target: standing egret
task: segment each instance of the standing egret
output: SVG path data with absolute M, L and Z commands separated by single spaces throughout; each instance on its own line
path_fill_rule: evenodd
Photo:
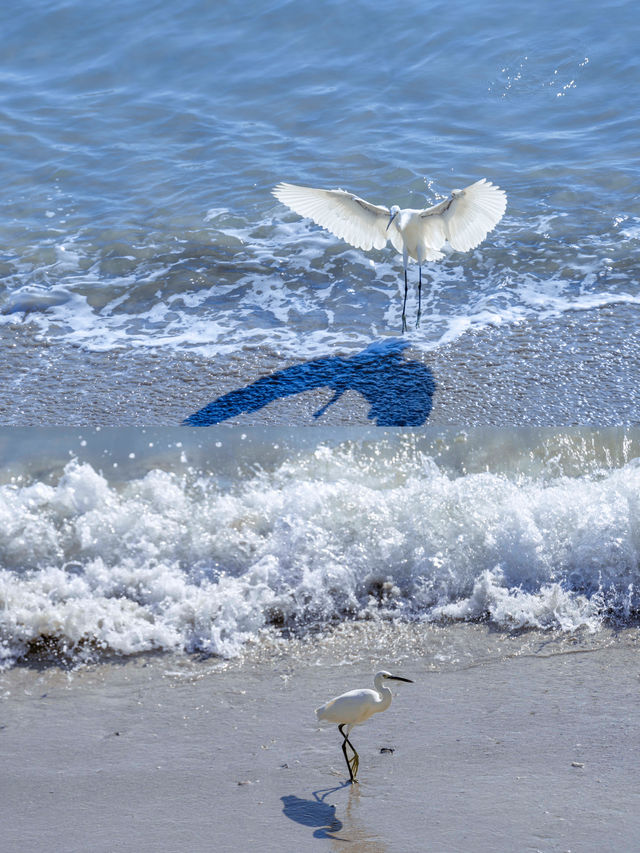
M 417 327 L 421 312 L 421 264 L 426 261 L 437 261 L 444 257 L 442 249 L 447 240 L 452 250 L 468 251 L 476 247 L 500 221 L 506 209 L 507 197 L 504 191 L 484 178 L 463 189 L 453 190 L 449 198 L 431 207 L 423 209 L 401 209 L 397 204 L 389 208 L 371 203 L 342 189 L 326 190 L 281 183 L 272 190 L 273 195 L 299 215 L 308 218 L 350 244 L 363 250 L 382 249 L 389 239 L 397 251 L 403 255 L 405 289 L 402 315 L 403 333 L 406 329 L 407 269 L 409 257 L 418 262 L 419 270 Z
M 352 728 L 364 722 L 375 713 L 384 711 L 390 706 L 392 699 L 392 691 L 383 684 L 388 680 L 393 680 L 414 683 L 409 679 L 393 675 L 385 671 L 380 671 L 375 675 L 374 680 L 375 689 L 358 689 L 347 692 L 331 700 L 324 705 L 316 709 L 317 721 L 326 721 L 336 723 L 343 738 L 342 749 L 349 771 L 351 783 L 358 782 L 356 778 L 359 765 L 359 756 L 349 737 Z M 354 754 L 349 758 L 347 752 L 347 744 Z

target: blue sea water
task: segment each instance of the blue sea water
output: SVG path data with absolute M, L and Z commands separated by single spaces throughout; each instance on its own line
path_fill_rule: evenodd
M 375 202 L 417 207 L 445 197 L 451 189 L 485 177 L 507 190 L 507 216 L 477 250 L 429 266 L 421 327 L 408 335 L 414 348 L 430 351 L 475 329 L 555 318 L 617 306 L 630 311 L 640 304 L 635 260 L 640 240 L 637 91 L 640 83 L 639 18 L 632 2 L 511 4 L 500 0 L 398 3 L 264 0 L 243 3 L 203 0 L 24 1 L 0 7 L 3 49 L 0 61 L 0 168 L 4 179 L 0 203 L 0 317 L 5 341 L 21 325 L 38 341 L 62 343 L 100 352 L 136 349 L 216 355 L 236 353 L 283 355 L 300 360 L 354 352 L 400 332 L 401 259 L 390 249 L 363 254 L 289 212 L 269 192 L 281 180 L 325 187 L 343 186 Z

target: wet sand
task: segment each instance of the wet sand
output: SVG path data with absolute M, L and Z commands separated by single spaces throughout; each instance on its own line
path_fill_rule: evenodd
M 640 730 L 637 632 L 628 631 L 591 646 L 549 643 L 544 634 L 507 638 L 473 626 L 454 626 L 440 635 L 440 647 L 387 658 L 385 666 L 415 680 L 415 685 L 398 685 L 392 707 L 352 733 L 361 757 L 359 786 L 348 786 L 337 730 L 317 727 L 312 709 L 341 690 L 369 685 L 374 664 L 365 651 L 356 662 L 313 664 L 314 655 L 269 657 L 227 667 L 168 656 L 96 666 L 70 674 L 58 670 L 17 669 L 1 675 L 3 780 L 0 813 L 5 853 L 92 851 L 275 851 L 336 850 L 371 851 L 492 851 L 619 851 L 636 849 L 640 826 L 637 804 L 637 746 Z M 494 654 L 442 663 L 442 654 L 468 632 L 492 644 Z
M 314 374 L 318 360 L 297 361 L 274 352 L 241 352 L 221 359 L 151 350 L 90 353 L 48 340 L 37 340 L 29 326 L 1 327 L 0 340 L 5 355 L 0 370 L 0 423 L 6 425 L 176 425 L 221 397 L 252 389 L 249 410 L 242 401 L 227 408 L 223 422 L 232 425 L 348 426 L 374 424 L 386 426 L 452 425 L 479 426 L 528 426 L 613 425 L 640 423 L 640 338 L 637 334 L 640 312 L 635 306 L 623 305 L 565 315 L 560 319 L 500 326 L 463 334 L 457 341 L 426 354 L 407 346 L 398 362 L 383 358 L 371 364 L 371 383 L 361 387 L 339 358 L 348 359 L 348 353 L 327 353 L 322 359 L 336 359 L 323 368 L 335 374 L 338 391 L 313 375 L 306 381 L 304 371 Z M 272 378 L 284 373 L 284 386 L 293 376 L 297 385 L 286 393 Z M 403 402 L 411 401 L 410 417 L 403 423 Z

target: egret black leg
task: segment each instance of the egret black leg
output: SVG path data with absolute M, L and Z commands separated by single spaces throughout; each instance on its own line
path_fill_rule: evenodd
M 419 273 L 418 296 L 418 307 L 416 324 L 416 328 L 420 327 L 419 326 L 421 314 L 421 290 L 422 286 L 421 277 L 421 265 L 419 265 Z
M 342 727 L 346 724 L 340 724 L 338 727 L 345 741 L 355 754 L 357 755 L 357 752 L 355 748 L 348 738 L 348 735 L 343 732 Z
M 402 316 L 402 333 L 406 332 L 406 307 L 408 288 L 407 275 L 407 271 L 405 268 L 404 273 L 404 280 L 405 284 L 404 295 L 403 309 Z
M 351 784 L 354 782 L 354 778 L 351 766 L 350 760 L 347 753 L 346 740 L 342 744 L 342 749 L 349 772 L 350 780 Z
M 340 732 L 344 739 L 342 745 L 342 750 L 348 767 L 351 783 L 358 783 L 356 778 L 359 765 L 359 756 L 353 745 L 349 740 L 342 727 L 345 724 L 340 724 L 338 727 Z M 347 751 L 347 744 L 353 752 L 353 756 L 349 759 Z

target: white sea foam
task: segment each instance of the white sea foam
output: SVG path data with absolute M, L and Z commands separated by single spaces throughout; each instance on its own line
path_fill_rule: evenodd
M 401 259 L 391 249 L 368 253 L 356 251 L 322 230 L 286 214 L 274 219 L 272 210 L 261 220 L 250 221 L 223 209 L 212 209 L 204 218 L 200 239 L 207 247 L 176 238 L 163 245 L 132 246 L 116 264 L 103 256 L 103 248 L 84 246 L 81 234 L 35 253 L 41 265 L 23 262 L 0 307 L 0 323 L 29 322 L 45 335 L 58 337 L 88 350 L 105 351 L 123 347 L 194 351 L 208 357 L 235 352 L 240 348 L 274 348 L 297 359 L 324 355 L 332 348 L 355 352 L 367 346 L 373 336 L 397 335 L 401 322 L 403 281 Z M 539 318 L 558 318 L 567 312 L 597 309 L 619 304 L 640 305 L 640 295 L 626 270 L 619 234 L 632 239 L 635 225 L 611 234 L 572 235 L 570 219 L 562 211 L 546 211 L 528 220 L 507 218 L 481 248 L 465 255 L 453 254 L 441 263 L 425 266 L 421 325 L 407 335 L 415 349 L 430 350 L 452 342 L 467 331 Z M 415 311 L 417 268 L 410 267 L 409 316 Z
M 264 627 L 283 626 L 299 631 L 345 618 L 454 619 L 490 619 L 501 628 L 527 627 L 595 630 L 609 617 L 625 621 L 637 610 L 640 551 L 640 466 L 634 461 L 596 475 L 527 477 L 487 473 L 452 474 L 421 453 L 387 455 L 351 447 L 318 447 L 266 471 L 259 470 L 230 480 L 192 471 L 180 474 L 157 469 L 116 486 L 89 464 L 71 461 L 56 482 L 12 483 L 0 488 L 0 633 L 3 658 L 9 663 L 44 641 L 53 641 L 73 658 L 88 648 L 126 654 L 155 649 L 187 649 L 232 656 Z

